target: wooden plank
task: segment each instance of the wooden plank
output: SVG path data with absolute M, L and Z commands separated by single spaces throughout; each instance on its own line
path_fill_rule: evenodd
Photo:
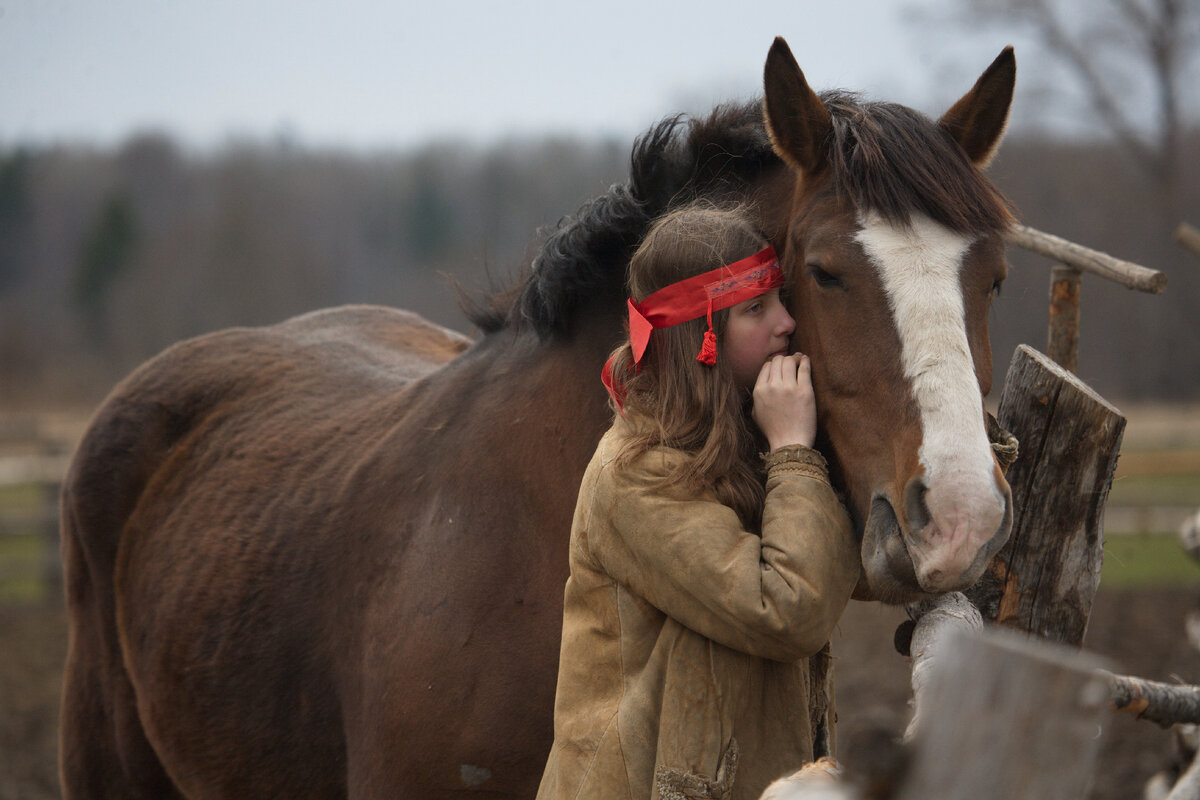
M 1083 797 L 1092 775 L 1099 744 L 1098 732 L 1107 715 L 1108 688 L 1101 672 L 1101 658 L 999 629 L 978 633 L 949 630 L 939 643 L 940 651 L 924 696 L 929 724 L 920 726 L 912 742 L 916 752 L 897 800 L 1059 800 Z
M 52 483 L 61 484 L 69 466 L 71 454 L 38 454 L 21 456 L 0 456 L 0 487 L 30 483 Z
M 1200 686 L 1161 682 L 1125 675 L 1108 675 L 1111 689 L 1111 705 L 1113 710 L 1128 713 L 1136 718 L 1156 723 L 1163 727 L 1179 724 L 1200 724 Z
M 1011 229 L 1006 238 L 1010 243 L 1076 268 L 1096 274 L 1132 289 L 1156 294 L 1164 291 L 1168 277 L 1162 272 L 1116 258 L 1103 252 L 1097 251 L 1027 226 L 1018 224 Z
M 1022 344 L 1013 355 L 996 417 L 1020 442 L 1020 455 L 1006 474 L 1013 492 L 1014 520 L 1012 534 L 979 582 L 966 593 L 987 620 L 1034 633 L 1049 640 L 1079 646 L 1083 640 L 1100 576 L 1103 554 L 1102 517 L 1125 426 L 1125 417 L 1084 383 L 1037 351 Z

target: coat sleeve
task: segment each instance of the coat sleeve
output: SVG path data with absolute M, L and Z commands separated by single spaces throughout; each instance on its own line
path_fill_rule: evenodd
M 780 661 L 794 661 L 816 653 L 827 641 L 847 602 L 860 573 L 858 552 L 848 515 L 830 486 L 820 454 L 806 448 L 796 448 L 789 453 L 771 454 L 761 537 L 743 529 L 737 514 L 710 494 L 692 497 L 673 487 L 660 485 L 674 458 L 683 456 L 672 451 L 652 450 L 632 464 L 619 470 L 607 465 L 595 487 L 588 523 L 588 548 L 597 566 L 618 582 L 682 624 L 732 649 Z

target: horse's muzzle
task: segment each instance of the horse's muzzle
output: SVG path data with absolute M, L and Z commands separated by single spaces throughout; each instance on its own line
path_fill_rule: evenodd
M 942 534 L 912 492 L 906 491 L 906 500 L 917 528 L 911 531 L 902 524 L 890 499 L 879 492 L 873 499 L 865 526 L 862 547 L 863 567 L 872 596 L 884 602 L 905 603 L 924 597 L 968 588 L 981 576 L 991 558 L 1007 540 L 1012 524 L 1011 494 L 1004 483 L 1004 490 L 1000 524 L 983 536 L 954 531 L 947 535 Z

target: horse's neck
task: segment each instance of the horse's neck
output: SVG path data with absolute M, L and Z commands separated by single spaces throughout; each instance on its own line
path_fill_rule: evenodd
M 552 426 L 561 432 L 561 441 L 557 443 L 574 461 L 582 454 L 585 460 L 590 456 L 600 436 L 612 420 L 606 392 L 600 380 L 600 372 L 605 360 L 622 335 L 621 325 L 614 314 L 594 314 L 580 319 L 566 336 L 538 340 L 532 332 L 518 333 L 509 342 L 498 342 L 492 353 L 493 365 L 513 390 L 505 393 L 504 413 L 530 417 L 543 426 Z

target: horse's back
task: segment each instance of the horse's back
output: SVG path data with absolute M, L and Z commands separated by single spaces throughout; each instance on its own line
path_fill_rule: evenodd
M 255 785 L 272 794 L 341 795 L 345 779 L 326 763 L 344 753 L 335 698 L 316 684 L 327 680 L 329 652 L 313 648 L 314 628 L 337 629 L 327 594 L 335 589 L 326 566 L 347 526 L 329 518 L 339 504 L 336 494 L 358 457 L 398 423 L 414 383 L 462 353 L 468 340 L 411 314 L 377 307 L 354 306 L 315 312 L 266 328 L 227 330 L 177 344 L 140 368 L 115 389 L 97 413 L 77 452 L 63 492 L 63 543 L 71 633 L 62 710 L 62 777 L 66 796 L 170 796 L 189 787 L 188 773 L 205 767 L 182 760 L 186 770 L 172 769 L 172 754 L 204 752 L 223 764 L 263 764 L 252 780 L 232 769 L 222 781 L 228 787 Z M 277 721 L 294 720 L 298 730 L 326 731 L 311 742 L 279 741 Z M 222 796 L 210 773 L 196 776 L 212 796 Z M 163 716 L 164 692 L 173 696 L 169 720 Z M 262 729 L 263 736 L 233 736 L 234 731 Z
M 373 407 L 397 408 L 396 395 L 463 352 L 469 340 L 409 312 L 373 306 L 349 306 L 312 312 L 269 327 L 227 329 L 179 343 L 148 361 L 118 385 L 98 410 L 78 448 L 63 490 L 68 520 L 82 524 L 76 535 L 87 537 L 91 568 L 111 573 L 111 564 L 104 556 L 115 557 L 116 539 L 152 480 L 164 481 L 163 470 L 173 456 L 178 467 L 180 449 L 222 448 L 236 459 L 274 444 L 297 449 L 301 441 L 319 439 L 325 426 L 361 426 L 366 436 L 371 426 L 385 424 Z
M 373 306 L 349 306 L 312 312 L 269 327 L 228 329 L 178 343 L 144 364 L 115 388 L 96 414 L 76 454 L 66 486 L 69 501 L 85 501 L 99 491 L 96 504 L 118 519 L 125 519 L 146 480 L 181 439 L 195 435 L 216 416 L 253 418 L 262 428 L 296 426 L 288 435 L 303 434 L 325 415 L 346 410 L 348 405 L 387 401 L 413 381 L 429 374 L 468 348 L 469 340 L 409 312 Z

